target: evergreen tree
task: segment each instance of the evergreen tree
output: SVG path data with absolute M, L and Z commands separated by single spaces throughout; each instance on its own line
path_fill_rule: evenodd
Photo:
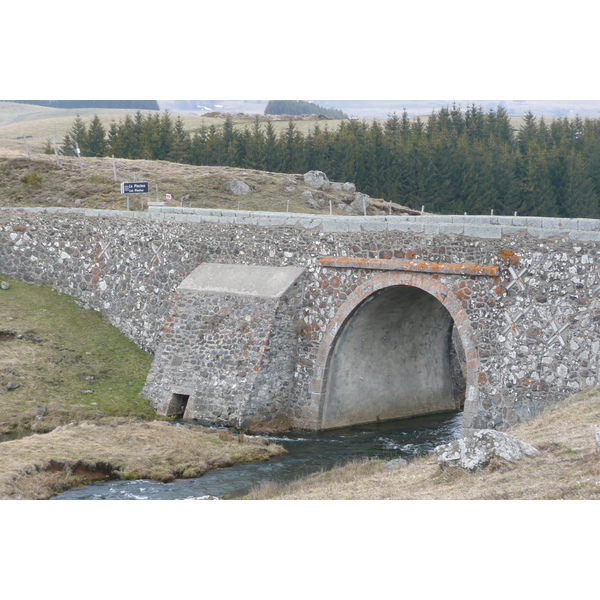
M 246 131 L 245 149 L 246 148 L 245 162 L 244 166 L 254 169 L 261 170 L 265 168 L 265 141 L 260 120 L 258 115 L 256 115 L 251 129 Z
M 171 147 L 167 156 L 167 160 L 181 163 L 190 162 L 191 148 L 191 140 L 189 135 L 185 128 L 181 117 L 177 117 L 173 129 L 172 134 Z
M 269 171 L 274 171 L 278 168 L 279 162 L 277 136 L 272 122 L 268 121 L 265 130 L 264 155 L 264 167 Z
M 67 155 L 75 155 L 77 146 L 79 148 L 82 154 L 86 144 L 87 139 L 87 129 L 81 117 L 77 115 L 69 132 L 65 136 L 61 148 L 61 153 Z
M 207 128 L 203 122 L 198 131 L 194 132 L 191 138 L 188 162 L 194 165 L 200 165 L 207 164 L 206 150 Z
M 94 115 L 86 134 L 84 147 L 86 156 L 105 156 L 108 146 L 106 138 L 106 131 L 98 116 Z

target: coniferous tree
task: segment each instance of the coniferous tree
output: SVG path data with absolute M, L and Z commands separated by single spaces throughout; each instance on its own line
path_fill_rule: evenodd
M 171 146 L 168 154 L 166 158 L 167 160 L 177 162 L 179 163 L 190 162 L 191 146 L 190 136 L 185 129 L 184 124 L 180 116 L 177 118 L 173 127 L 171 139 Z
M 77 115 L 69 132 L 65 136 L 61 148 L 61 153 L 68 155 L 76 155 L 76 148 L 79 148 L 82 154 L 86 144 L 87 129 L 81 117 Z
M 95 114 L 86 133 L 84 147 L 85 155 L 92 156 L 105 156 L 107 149 L 106 131 L 98 116 Z
M 265 129 L 264 162 L 265 168 L 269 171 L 275 171 L 279 165 L 278 146 L 277 135 L 274 127 L 271 121 L 268 121 Z

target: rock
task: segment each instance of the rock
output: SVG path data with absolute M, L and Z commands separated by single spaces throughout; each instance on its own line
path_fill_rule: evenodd
M 408 461 L 402 458 L 398 458 L 389 461 L 384 464 L 383 469 L 384 470 L 396 470 L 408 465 Z
M 343 184 L 342 185 L 342 190 L 344 191 L 353 193 L 356 192 L 356 187 L 354 183 L 346 182 Z
M 597 429 L 595 433 L 596 447 L 597 450 L 600 454 L 600 429 Z
M 331 183 L 331 189 L 335 190 L 336 191 L 342 191 L 342 184 L 340 183 Z
M 20 383 L 16 382 L 13 381 L 13 382 L 8 383 L 7 388 L 8 391 L 13 391 L 19 388 L 21 385 Z
M 324 172 L 320 171 L 313 170 L 304 174 L 303 178 L 305 183 L 309 186 L 315 189 L 320 190 L 324 190 L 329 189 L 331 185 L 327 176 Z
M 320 207 L 318 201 L 314 199 L 312 192 L 311 192 L 307 190 L 302 193 L 302 194 L 307 200 L 308 203 L 311 208 L 315 209 L 319 209 Z
M 10 288 L 10 284 L 9 286 L 8 282 L 3 281 L 1 282 L 0 283 L 0 289 L 5 290 L 11 289 Z
M 232 180 L 229 185 L 229 189 L 234 196 L 241 196 L 245 195 L 251 191 L 251 188 L 244 182 L 240 180 Z
M 47 410 L 45 405 L 41 404 L 36 406 L 36 417 L 34 417 L 38 420 L 41 420 L 46 414 Z
M 352 209 L 358 214 L 364 215 L 370 203 L 370 196 L 359 192 L 357 192 L 351 205 Z
M 439 446 L 433 450 L 440 467 L 459 467 L 470 471 L 485 467 L 495 457 L 510 461 L 519 460 L 523 458 L 538 455 L 539 451 L 532 446 L 508 434 L 489 429 L 478 430 L 467 436 L 448 444 Z

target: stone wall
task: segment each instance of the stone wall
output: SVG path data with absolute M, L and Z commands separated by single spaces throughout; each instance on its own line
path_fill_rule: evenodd
M 192 360 L 203 339 L 203 382 L 216 393 L 206 396 L 206 412 L 195 416 L 211 419 L 258 420 L 280 415 L 296 427 L 320 428 L 329 355 L 343 322 L 376 290 L 395 285 L 419 287 L 436 297 L 451 313 L 464 347 L 467 367 L 466 426 L 500 428 L 533 416 L 548 404 L 599 382 L 600 319 L 599 220 L 520 217 L 427 216 L 343 217 L 154 208 L 147 212 L 98 211 L 78 209 L 0 209 L 0 272 L 27 281 L 47 283 L 98 310 L 141 347 L 156 354 L 154 370 L 163 374 L 147 383 L 155 407 L 170 394 L 189 389 L 183 369 L 177 382 L 173 370 Z M 177 292 L 178 285 L 203 262 L 234 264 L 303 267 L 301 283 L 284 299 L 249 303 L 236 296 L 198 295 Z M 448 269 L 447 265 L 497 266 L 498 275 Z M 254 351 L 238 357 L 236 348 L 248 342 L 248 335 L 254 335 Z M 240 321 L 251 315 L 254 325 L 236 339 Z M 321 261 L 325 258 L 352 259 L 347 263 Z M 264 352 L 265 339 L 271 349 Z

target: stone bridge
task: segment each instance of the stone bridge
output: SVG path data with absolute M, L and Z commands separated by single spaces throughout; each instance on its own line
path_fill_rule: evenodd
M 49 208 L 45 209 L 0 209 L 0 273 L 27 281 L 46 283 L 96 309 L 154 358 L 144 391 L 159 414 L 183 414 L 186 418 L 258 428 L 275 424 L 294 428 L 317 429 L 464 409 L 464 428 L 503 428 L 532 417 L 549 404 L 599 382 L 600 316 L 600 220 L 477 216 L 345 217 L 164 208 L 141 212 Z

